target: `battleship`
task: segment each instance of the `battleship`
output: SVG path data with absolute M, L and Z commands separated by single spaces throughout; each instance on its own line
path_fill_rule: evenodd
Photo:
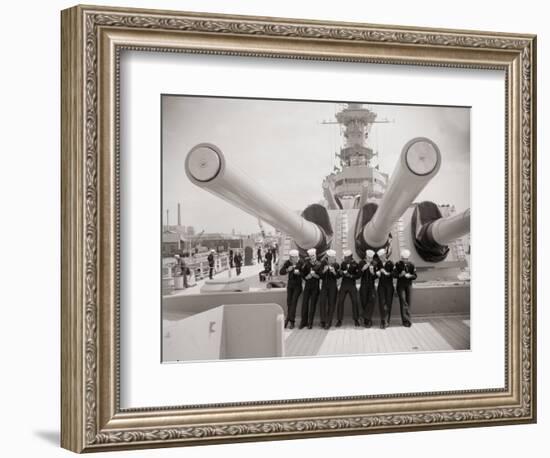
M 415 199 L 437 173 L 441 165 L 442 155 L 438 147 L 432 140 L 422 137 L 413 138 L 404 145 L 398 161 L 390 178 L 373 164 L 376 154 L 367 145 L 369 132 L 376 119 L 376 113 L 359 104 L 349 104 L 336 115 L 337 122 L 343 126 L 345 143 L 339 154 L 340 169 L 326 176 L 322 183 L 324 202 L 310 204 L 299 215 L 271 197 L 268 192 L 226 161 L 222 151 L 216 146 L 208 143 L 196 145 L 188 154 L 186 162 L 186 173 L 191 182 L 276 228 L 279 232 L 285 254 L 292 247 L 297 249 L 304 255 L 309 248 L 316 248 L 319 256 L 332 247 L 340 259 L 344 250 L 351 249 L 357 259 L 364 258 L 366 250 L 385 248 L 391 259 L 398 260 L 402 249 L 408 248 L 412 253 L 411 260 L 422 274 L 422 280 L 455 281 L 467 267 L 463 237 L 470 232 L 470 210 L 455 215 L 453 206 L 426 201 L 415 203 Z
M 439 171 L 445 155 L 434 141 L 425 137 L 414 137 L 404 144 L 391 176 L 380 170 L 377 163 L 378 153 L 369 144 L 369 136 L 373 125 L 383 122 L 372 108 L 360 103 L 342 104 L 334 120 L 325 123 L 339 124 L 344 142 L 337 155 L 339 166 L 325 176 L 319 186 L 320 200 L 299 211 L 291 209 L 274 197 L 259 183 L 254 182 L 244 173 L 228 161 L 219 147 L 210 143 L 199 143 L 188 152 L 185 162 L 185 174 L 195 186 L 224 200 L 276 229 L 281 251 L 280 258 L 284 260 L 291 249 L 297 249 L 303 256 L 309 248 L 315 248 L 320 258 L 329 249 L 335 250 L 340 261 L 345 250 L 351 250 L 355 259 L 363 259 L 367 250 L 385 249 L 390 259 L 397 261 L 404 249 L 411 251 L 410 260 L 417 266 L 418 276 L 415 289 L 414 312 L 420 316 L 444 317 L 455 315 L 469 326 L 470 296 L 468 235 L 470 230 L 470 211 L 457 212 L 452 204 L 415 200 Z M 286 292 L 283 278 L 275 279 L 282 288 L 262 288 L 251 291 L 243 278 L 227 277 L 206 281 L 198 294 L 177 298 L 166 297 L 163 303 L 164 310 L 174 316 L 185 310 L 193 313 L 234 304 L 274 304 L 286 314 Z M 469 327 L 464 337 L 459 349 L 469 348 Z

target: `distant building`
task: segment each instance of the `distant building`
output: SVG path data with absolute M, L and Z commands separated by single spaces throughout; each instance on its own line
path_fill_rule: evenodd
M 187 236 L 186 238 L 195 253 L 196 252 L 204 251 L 213 249 L 219 252 L 228 251 L 231 249 L 235 249 L 242 248 L 243 244 L 243 236 L 220 233 L 202 233 L 196 236 Z
M 172 225 L 166 226 L 165 224 L 164 229 L 164 230 L 174 232 L 181 233 L 179 234 L 186 235 L 187 233 L 187 227 L 182 225 Z
M 178 232 L 173 231 L 165 230 L 162 235 L 162 256 L 165 257 L 174 256 L 172 255 L 178 254 L 182 255 L 185 250 L 186 244 L 186 240 L 183 235 Z

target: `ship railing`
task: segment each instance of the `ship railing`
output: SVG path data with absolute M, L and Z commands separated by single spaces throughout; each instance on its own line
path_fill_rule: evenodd
M 208 277 L 210 267 L 206 256 L 187 263 L 188 268 L 194 272 L 196 280 L 200 280 Z M 216 274 L 229 270 L 230 267 L 229 262 L 229 253 L 223 253 L 215 256 L 214 274 Z

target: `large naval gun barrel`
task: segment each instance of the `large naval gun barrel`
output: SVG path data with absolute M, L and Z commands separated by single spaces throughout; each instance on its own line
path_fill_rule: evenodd
M 327 246 L 326 235 L 320 226 L 300 216 L 281 204 L 264 190 L 260 185 L 252 180 L 241 171 L 227 163 L 223 154 L 217 146 L 207 143 L 201 143 L 192 148 L 187 155 L 185 163 L 185 170 L 188 177 L 193 183 L 250 214 L 264 221 L 293 238 L 297 245 L 304 250 L 312 248 L 323 249 Z
M 465 210 L 465 211 L 455 215 L 438 219 L 430 223 L 425 235 L 438 245 L 447 245 L 454 240 L 465 235 L 470 232 L 470 209 Z
M 372 248 L 378 248 L 385 245 L 392 227 L 396 220 L 400 218 L 406 210 L 438 171 L 441 164 L 441 154 L 436 144 L 428 138 L 418 137 L 407 142 L 403 148 L 386 190 L 373 216 L 364 227 L 362 233 L 365 243 Z

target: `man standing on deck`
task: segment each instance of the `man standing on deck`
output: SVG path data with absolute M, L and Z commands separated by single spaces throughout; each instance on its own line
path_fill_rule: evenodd
M 263 262 L 262 255 L 262 251 L 261 246 L 258 246 L 257 251 L 257 263 L 259 264 Z
M 307 251 L 308 256 L 302 268 L 302 275 L 305 280 L 305 285 L 303 295 L 301 313 L 301 320 L 299 329 L 302 329 L 307 326 L 310 330 L 312 326 L 308 324 L 309 320 L 309 314 L 310 310 L 315 309 L 319 294 L 319 286 L 321 263 L 317 260 L 315 248 L 312 248 Z
M 211 249 L 209 254 L 207 258 L 209 267 L 209 279 L 213 279 L 214 268 L 215 264 L 215 260 L 214 256 L 215 250 Z
M 238 250 L 235 255 L 234 258 L 234 262 L 236 269 L 236 273 L 238 277 L 241 273 L 241 269 L 243 260 L 240 250 Z
M 321 319 L 321 326 L 325 329 L 330 329 L 335 310 L 338 291 L 337 279 L 340 275 L 340 267 L 336 260 L 336 253 L 333 249 L 326 252 L 326 258 L 322 261 L 321 276 L 322 283 L 319 302 Z M 313 319 L 309 321 L 312 323 Z
M 375 253 L 371 250 L 367 250 L 365 259 L 361 260 L 359 263 L 359 269 L 361 273 L 361 280 L 359 293 L 364 319 L 364 326 L 369 329 L 372 325 L 372 317 L 376 300 L 376 296 L 375 281 L 377 278 L 375 271 L 375 263 L 373 260 Z M 382 317 L 382 308 L 380 314 Z
M 183 278 L 183 283 L 184 289 L 188 287 L 187 275 L 188 275 L 187 271 L 189 270 L 186 265 L 185 260 L 181 258 L 179 254 L 175 254 L 174 256 L 175 260 L 175 264 L 173 270 L 173 276 L 182 276 Z
M 271 264 L 273 258 L 272 256 L 271 249 L 268 247 L 265 252 L 265 260 Z
M 354 324 L 356 327 L 360 326 L 359 317 L 359 305 L 356 281 L 360 274 L 358 263 L 353 258 L 352 250 L 344 250 L 344 259 L 340 266 L 340 273 L 342 280 L 338 294 L 337 313 L 337 320 L 336 327 L 340 327 L 342 324 L 344 312 L 344 302 L 348 294 L 350 296 L 352 304 L 352 313 Z
M 379 259 L 376 269 L 376 274 L 379 279 L 378 289 L 377 290 L 381 315 L 381 321 L 380 328 L 385 329 L 389 326 L 390 322 L 392 305 L 394 292 L 393 277 L 394 279 L 394 265 L 392 261 L 386 259 L 386 249 L 381 249 L 377 252 Z
M 411 302 L 412 282 L 417 279 L 416 269 L 413 263 L 409 262 L 408 260 L 410 256 L 410 251 L 406 249 L 401 251 L 401 259 L 395 264 L 395 275 L 397 279 L 397 294 L 399 299 L 402 322 L 405 327 L 410 327 L 412 326 L 410 311 Z
M 299 258 L 298 250 L 293 249 L 289 251 L 289 260 L 285 261 L 280 271 L 281 275 L 288 275 L 287 288 L 287 316 L 283 327 L 293 329 L 295 325 L 295 318 L 298 299 L 302 292 L 302 279 L 301 268 L 303 263 Z

